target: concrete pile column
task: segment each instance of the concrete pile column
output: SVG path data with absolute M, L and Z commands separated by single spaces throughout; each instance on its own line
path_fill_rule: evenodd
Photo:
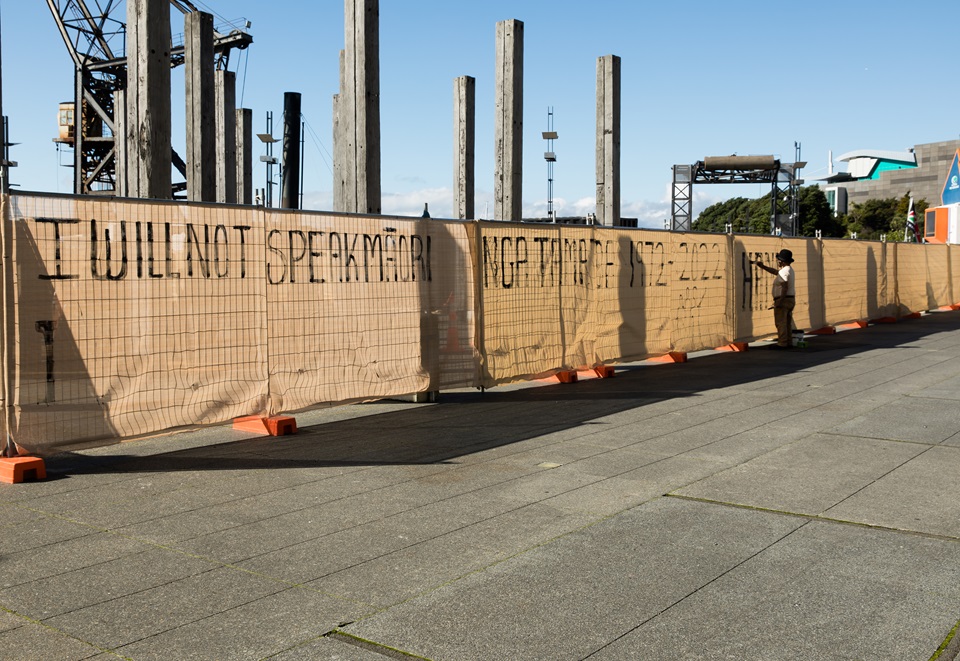
M 379 0 L 345 0 L 345 47 L 341 70 L 341 90 L 335 101 L 335 152 L 334 199 L 340 203 L 339 211 L 379 214 L 381 209 L 379 74 Z M 342 186 L 342 193 L 337 192 L 338 186 Z
M 192 12 L 185 15 L 184 23 L 185 57 L 186 138 L 187 198 L 192 201 L 215 202 L 217 193 L 216 107 L 214 81 L 213 15 L 203 12 Z
M 236 197 L 236 203 L 248 205 L 253 203 L 253 166 L 252 162 L 253 114 L 251 109 L 242 108 L 235 111 L 236 137 L 236 182 L 237 186 Z
M 454 191 L 453 208 L 454 216 L 461 219 L 474 219 L 475 212 L 475 77 L 463 76 L 454 79 Z
M 127 168 L 127 192 L 131 197 L 154 198 L 172 198 L 171 164 L 172 160 L 171 121 L 170 45 L 171 41 L 169 0 L 127 0 L 127 67 L 126 124 L 128 153 Z
M 216 201 L 222 203 L 237 203 L 237 146 L 235 73 L 224 70 L 217 70 L 214 77 L 215 87 L 215 106 L 216 180 Z
M 496 42 L 495 117 L 495 151 L 494 218 L 498 220 L 511 220 L 518 221 L 522 219 L 522 151 L 523 117 L 523 23 L 514 19 L 497 23 Z
M 333 210 L 343 212 L 347 211 L 347 202 L 346 189 L 348 170 L 345 160 L 347 137 L 345 133 L 345 124 L 340 117 L 343 110 L 341 100 L 345 92 L 345 51 L 341 50 L 339 54 L 339 94 L 333 95 L 332 104 L 333 134 Z
M 596 214 L 598 223 L 607 226 L 620 226 L 620 116 L 621 112 L 620 91 L 621 58 L 614 55 L 607 55 L 597 59 L 597 93 L 596 146 Z

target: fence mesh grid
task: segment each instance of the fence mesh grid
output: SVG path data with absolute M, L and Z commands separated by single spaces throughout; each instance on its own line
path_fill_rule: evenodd
M 14 391 L 15 437 L 23 445 L 51 445 L 114 436 L 127 437 L 185 425 L 219 422 L 254 408 L 266 396 L 265 363 L 254 359 L 265 342 L 263 319 L 264 288 L 258 261 L 246 253 L 254 212 L 250 210 L 85 199 L 15 196 L 12 210 L 15 271 L 14 359 L 19 369 Z
M 8 358 L 5 403 L 12 436 L 25 449 L 37 451 L 94 440 L 126 438 L 178 427 L 223 422 L 242 415 L 290 412 L 311 406 L 461 387 L 488 386 L 554 372 L 639 359 L 673 350 L 690 351 L 774 334 L 769 308 L 773 276 L 748 263 L 758 257 L 771 266 L 779 249 L 792 249 L 797 280 L 796 326 L 809 328 L 950 305 L 959 288 L 960 247 L 702 234 L 578 226 L 450 221 L 267 210 L 258 208 L 19 194 L 3 199 L 4 287 L 8 301 L 2 335 Z

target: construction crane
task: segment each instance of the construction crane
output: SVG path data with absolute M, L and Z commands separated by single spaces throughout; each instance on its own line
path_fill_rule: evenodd
M 117 196 L 117 156 L 119 149 L 115 120 L 117 92 L 126 89 L 125 23 L 114 16 L 120 12 L 125 20 L 125 4 L 117 0 L 46 0 L 75 66 L 74 101 L 61 104 L 59 113 L 60 133 L 55 142 L 72 145 L 74 150 L 74 194 Z M 234 28 L 225 33 L 214 31 L 214 49 L 217 69 L 226 69 L 232 49 L 246 49 L 252 42 L 252 36 L 244 31 L 250 25 L 244 21 L 243 29 Z M 200 11 L 188 0 L 170 0 L 171 6 L 184 14 Z M 171 48 L 171 68 L 184 63 L 184 46 L 180 44 Z M 174 150 L 171 161 L 182 176 L 186 178 L 186 164 Z M 185 190 L 186 182 L 176 182 L 173 187 L 173 193 Z

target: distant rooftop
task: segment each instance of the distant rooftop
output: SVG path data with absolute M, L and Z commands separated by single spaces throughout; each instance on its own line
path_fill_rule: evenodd
M 916 154 L 912 151 L 895 151 L 873 150 L 854 150 L 841 155 L 836 159 L 839 161 L 848 162 L 852 160 L 864 158 L 876 160 L 891 161 L 916 165 Z

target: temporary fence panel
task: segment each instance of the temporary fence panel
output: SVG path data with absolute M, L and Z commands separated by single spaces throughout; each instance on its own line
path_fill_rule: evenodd
M 926 260 L 927 246 L 916 244 L 890 244 L 896 255 L 896 265 L 895 272 L 897 299 L 900 306 L 898 312 L 904 314 L 928 309 L 928 284 L 926 280 L 927 267 Z
M 617 230 L 628 240 L 626 256 L 621 253 L 622 280 L 626 285 L 627 291 L 620 294 L 620 345 L 624 359 L 638 359 L 651 355 L 661 355 L 673 349 L 673 321 L 676 313 L 672 306 L 672 233 L 663 231 L 637 230 Z M 605 355 L 604 360 L 613 360 L 613 356 Z
M 563 358 L 561 363 L 555 366 L 576 369 L 595 365 L 603 361 L 598 358 L 599 336 L 609 341 L 607 326 L 600 318 L 602 309 L 615 317 L 610 325 L 616 328 L 618 312 L 615 299 L 609 300 L 608 294 L 614 293 L 619 283 L 619 262 L 613 237 L 592 226 L 559 225 L 560 293 L 558 310 L 560 317 Z
M 642 357 L 648 353 L 645 334 L 644 288 L 635 238 L 645 234 L 638 231 L 596 227 L 568 226 L 561 229 L 562 242 L 568 267 L 561 288 L 563 336 L 565 353 L 563 365 L 568 368 L 589 368 L 608 362 L 620 362 L 631 357 Z
M 581 256 L 579 246 L 563 242 L 560 229 L 555 226 L 535 226 L 512 223 L 478 222 L 476 243 L 479 289 L 482 298 L 480 319 L 482 344 L 481 385 L 490 386 L 535 376 L 563 367 L 564 345 L 561 320 L 561 284 L 564 280 L 577 278 L 582 264 L 588 262 L 585 251 Z
M 897 291 L 902 313 L 930 310 L 951 303 L 948 249 L 946 245 L 928 245 L 899 243 L 895 245 L 897 257 Z
M 792 238 L 787 241 L 787 246 L 793 253 L 796 261 L 794 265 L 796 280 L 797 299 L 793 316 L 796 329 L 807 331 L 820 329 L 827 325 L 824 307 L 824 279 L 822 242 L 815 239 Z
M 948 245 L 948 249 L 950 269 L 950 279 L 952 287 L 950 305 L 960 303 L 960 245 Z
M 750 235 L 735 235 L 733 242 L 734 247 L 732 256 L 735 287 L 736 340 L 747 341 L 776 334 L 776 328 L 771 308 L 773 304 L 773 285 L 775 277 L 750 262 L 759 260 L 765 265 L 773 267 L 777 265 L 775 255 L 786 246 L 781 238 Z M 798 295 L 801 299 L 805 296 L 797 285 Z
M 615 228 L 394 218 L 178 203 L 20 194 L 3 199 L 3 224 L 5 321 L 0 328 L 8 364 L 2 395 L 10 434 L 22 447 L 35 451 L 102 439 L 125 438 L 182 426 L 223 422 L 242 415 L 287 412 L 318 405 L 469 386 L 489 386 L 569 369 L 633 360 L 674 350 L 691 351 L 775 334 L 771 308 L 773 276 L 749 263 L 752 258 L 773 266 L 779 249 L 793 251 L 797 301 L 793 319 L 800 329 L 894 314 L 898 290 L 903 309 L 920 310 L 952 303 L 960 288 L 960 247 L 664 232 Z
M 434 247 L 433 256 L 434 264 L 429 313 L 437 320 L 439 339 L 439 381 L 431 384 L 432 389 L 447 389 L 479 386 L 479 353 L 477 347 L 476 275 L 479 271 L 476 252 L 477 224 L 472 222 L 430 220 L 428 226 Z
M 669 284 L 670 298 L 667 312 L 670 316 L 671 349 L 678 351 L 694 351 L 728 344 L 734 339 L 735 327 L 733 310 L 734 298 L 731 263 L 731 241 L 728 235 L 706 234 L 685 234 L 671 233 L 669 238 L 670 254 Z
M 268 288 L 268 342 L 271 404 L 269 412 L 294 411 L 322 402 L 340 402 L 366 397 L 381 397 L 427 390 L 436 366 L 429 363 L 436 355 L 429 345 L 437 340 L 422 309 L 428 309 L 433 247 L 431 239 L 417 221 L 395 221 L 388 230 L 381 219 L 273 211 L 266 216 L 266 277 Z
M 847 240 L 824 240 L 823 245 L 824 296 L 824 310 L 827 324 L 838 324 L 889 315 L 892 301 L 892 292 L 888 290 L 888 283 L 884 243 Z
M 929 284 L 928 295 L 928 305 L 927 309 L 931 310 L 954 303 L 951 284 L 949 251 L 947 245 L 927 245 L 925 281 Z
M 133 436 L 186 425 L 218 423 L 263 409 L 267 393 L 265 347 L 265 290 L 256 211 L 246 208 L 45 196 L 18 195 L 11 197 L 9 230 L 15 262 L 6 264 L 5 276 L 12 285 L 12 311 L 7 328 L 8 354 L 13 374 L 9 416 L 12 438 L 32 452 L 89 440 Z

